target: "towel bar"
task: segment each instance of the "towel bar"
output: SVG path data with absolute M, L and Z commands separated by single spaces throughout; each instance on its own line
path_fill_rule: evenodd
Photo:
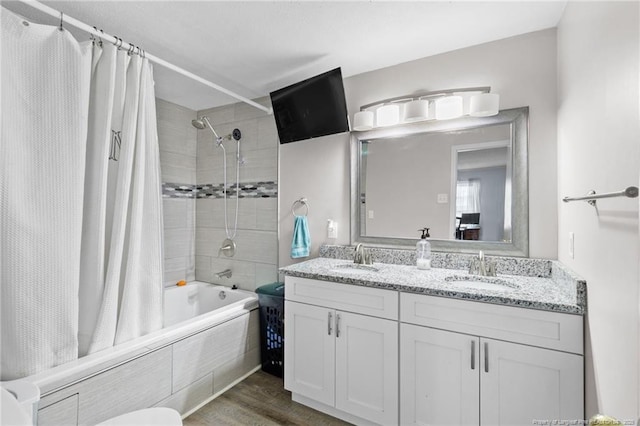
M 299 216 L 295 214 L 295 209 L 299 203 L 300 204 L 306 208 L 305 214 L 301 216 L 307 216 L 309 212 L 309 207 L 308 202 L 306 198 L 303 197 L 293 202 L 291 209 L 292 214 L 294 217 Z
M 579 201 L 587 201 L 590 205 L 595 206 L 597 199 L 619 197 L 623 197 L 634 198 L 638 197 L 639 192 L 638 187 L 631 186 L 621 191 L 598 194 L 593 190 L 589 191 L 588 195 L 580 197 L 564 197 L 562 202 Z

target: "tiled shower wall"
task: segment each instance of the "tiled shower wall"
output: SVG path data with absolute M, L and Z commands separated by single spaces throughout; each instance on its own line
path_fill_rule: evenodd
M 156 102 L 163 192 L 165 259 L 164 285 L 173 285 L 180 280 L 198 280 L 226 285 L 237 284 L 240 288 L 252 291 L 258 286 L 275 281 L 277 277 L 277 157 L 278 138 L 273 117 L 245 104 L 236 104 L 198 112 L 157 98 Z M 223 136 L 229 134 L 237 127 L 242 132 L 241 155 L 244 161 L 240 168 L 241 196 L 239 200 L 238 225 L 236 237 L 237 250 L 235 256 L 228 258 L 218 252 L 226 235 L 224 217 L 222 149 L 215 145 L 212 133 L 208 130 L 196 130 L 191 124 L 191 120 L 202 115 L 207 115 L 218 133 Z M 225 140 L 224 145 L 227 152 L 227 176 L 229 191 L 227 211 L 231 233 L 235 219 L 236 145 L 235 140 Z M 232 269 L 232 278 L 218 278 L 215 274 L 226 269 Z M 269 105 L 268 99 L 260 99 L 261 104 Z
M 215 144 L 213 134 L 208 130 L 199 130 L 197 135 L 196 214 L 196 241 L 195 276 L 197 280 L 227 285 L 237 284 L 240 288 L 251 291 L 257 287 L 277 280 L 277 161 L 278 137 L 273 117 L 249 105 L 239 103 L 197 112 L 198 116 L 207 115 L 219 135 L 224 136 L 230 134 L 235 127 L 241 131 L 240 154 L 244 162 L 240 167 L 241 194 L 239 200 L 238 226 L 235 241 L 237 245 L 235 256 L 227 257 L 218 252 L 226 236 L 224 213 L 224 201 L 222 197 L 223 171 L 223 150 Z M 233 232 L 235 207 L 236 157 L 237 147 L 236 140 L 224 140 L 227 159 L 227 181 L 228 195 L 227 208 L 229 232 Z M 232 269 L 232 278 L 218 278 L 215 274 L 226 269 Z M 271 106 L 268 98 L 258 99 L 262 105 Z
M 197 130 L 191 125 L 191 120 L 196 118 L 196 111 L 156 98 L 157 119 L 160 150 L 161 174 L 164 190 L 163 204 L 164 214 L 164 252 L 165 262 L 164 285 L 172 285 L 181 280 L 195 280 L 195 218 L 196 202 L 195 198 L 184 198 L 179 191 L 167 191 L 167 187 L 190 187 L 196 183 Z

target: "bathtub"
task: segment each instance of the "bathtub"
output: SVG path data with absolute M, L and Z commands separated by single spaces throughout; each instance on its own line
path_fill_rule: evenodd
M 185 416 L 207 403 L 260 367 L 258 303 L 255 293 L 195 281 L 181 287 L 174 286 L 165 288 L 164 303 L 164 328 L 147 335 L 25 378 L 40 387 L 42 396 L 38 406 L 38 424 L 93 424 L 129 411 L 155 406 L 164 406 L 176 409 Z

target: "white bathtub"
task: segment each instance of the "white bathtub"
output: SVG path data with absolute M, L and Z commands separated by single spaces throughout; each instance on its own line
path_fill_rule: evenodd
M 64 424 L 92 424 L 125 412 L 152 406 L 169 406 L 185 414 L 212 399 L 238 380 L 259 367 L 259 333 L 257 296 L 253 293 L 195 281 L 181 287 L 169 287 L 165 289 L 164 314 L 164 328 L 155 332 L 26 378 L 40 387 L 42 396 L 39 406 L 39 423 L 49 423 L 62 420 Z
M 195 281 L 181 287 L 175 286 L 165 288 L 164 301 L 164 328 L 169 327 L 179 323 L 188 321 L 199 316 L 213 312 L 217 315 L 225 312 L 246 309 L 254 309 L 257 299 L 255 294 L 239 290 L 232 290 L 226 287 Z

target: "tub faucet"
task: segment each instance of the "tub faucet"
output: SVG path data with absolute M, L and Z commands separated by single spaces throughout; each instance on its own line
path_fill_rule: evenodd
M 478 256 L 471 259 L 469 267 L 469 274 L 473 275 L 488 276 L 496 276 L 496 263 L 490 260 L 486 260 L 483 251 L 480 251 Z
M 222 277 L 231 278 L 232 276 L 232 270 L 230 269 L 226 269 L 222 271 L 215 274 L 217 277 L 218 278 L 224 278 Z
M 373 264 L 372 257 L 370 253 L 362 244 L 363 243 L 358 243 L 355 248 L 354 259 L 354 263 L 358 264 L 371 265 Z

